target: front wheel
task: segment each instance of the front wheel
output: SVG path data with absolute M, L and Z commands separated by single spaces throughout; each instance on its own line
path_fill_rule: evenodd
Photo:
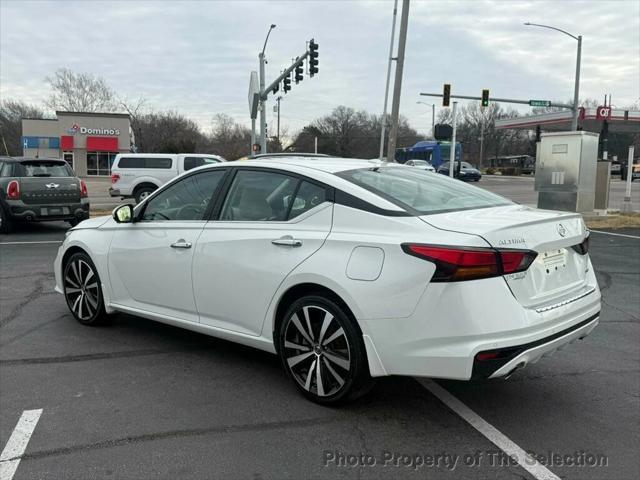
M 332 300 L 323 296 L 309 295 L 294 302 L 287 310 L 280 324 L 278 333 L 279 351 L 284 368 L 299 390 L 309 399 L 319 404 L 333 405 L 358 398 L 368 392 L 373 385 L 373 379 L 370 378 L 362 335 L 352 319 L 347 314 L 342 307 Z
M 100 280 L 96 268 L 88 255 L 80 252 L 72 255 L 65 264 L 63 274 L 64 295 L 68 306 L 75 319 L 85 325 L 97 325 L 105 323 L 109 317 L 105 312 Z

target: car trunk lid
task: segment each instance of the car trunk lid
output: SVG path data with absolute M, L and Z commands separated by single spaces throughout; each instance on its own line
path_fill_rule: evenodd
M 80 181 L 74 177 L 50 177 L 24 177 L 20 178 L 20 182 L 21 198 L 25 204 L 36 205 L 42 204 L 51 205 L 61 205 L 77 203 L 80 201 L 80 192 L 81 194 Z
M 538 253 L 537 257 L 526 271 L 507 275 L 504 278 L 517 300 L 527 307 L 540 307 L 566 297 L 574 296 L 589 289 L 586 281 L 589 264 L 587 255 L 582 255 L 571 247 L 581 243 L 588 233 L 580 214 L 535 209 L 520 205 L 507 206 L 468 210 L 421 216 L 422 220 L 439 229 L 477 235 L 481 237 L 492 247 L 502 249 L 523 249 L 532 250 Z

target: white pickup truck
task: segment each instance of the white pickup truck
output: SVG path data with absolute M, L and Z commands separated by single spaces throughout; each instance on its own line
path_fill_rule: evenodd
M 126 154 L 118 154 L 114 160 L 111 170 L 111 185 L 109 192 L 111 197 L 134 198 L 138 204 L 151 193 L 165 183 L 179 175 L 193 168 L 212 163 L 217 163 L 227 161 L 220 156 L 208 154 L 138 154 L 128 153 Z

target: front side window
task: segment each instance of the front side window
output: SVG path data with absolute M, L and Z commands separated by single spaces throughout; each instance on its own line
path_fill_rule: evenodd
M 227 221 L 286 221 L 294 194 L 299 183 L 299 179 L 282 174 L 267 171 L 239 170 L 236 175 L 230 189 L 221 212 L 220 220 Z
M 441 175 L 434 175 L 424 170 L 398 167 L 377 167 L 373 168 L 353 170 L 342 172 L 340 176 L 409 210 L 421 215 L 463 210 L 509 205 L 513 203 L 506 198 Z
M 159 193 L 149 200 L 143 212 L 141 220 L 146 221 L 177 221 L 204 220 L 207 208 L 225 173 L 224 169 L 202 172 L 185 178 Z

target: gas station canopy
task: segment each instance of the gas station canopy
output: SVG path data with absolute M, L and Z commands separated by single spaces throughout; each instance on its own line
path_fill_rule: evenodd
M 635 111 L 611 109 L 609 115 L 604 117 L 598 115 L 598 111 L 601 107 L 596 108 L 581 108 L 578 123 L 582 130 L 599 133 L 602 129 L 603 122 L 605 118 L 608 124 L 609 132 L 636 133 L 640 131 L 640 111 Z M 520 117 L 496 120 L 495 125 L 496 129 L 511 129 L 534 130 L 539 126 L 541 130 L 550 131 L 571 131 L 572 110 L 532 115 Z

